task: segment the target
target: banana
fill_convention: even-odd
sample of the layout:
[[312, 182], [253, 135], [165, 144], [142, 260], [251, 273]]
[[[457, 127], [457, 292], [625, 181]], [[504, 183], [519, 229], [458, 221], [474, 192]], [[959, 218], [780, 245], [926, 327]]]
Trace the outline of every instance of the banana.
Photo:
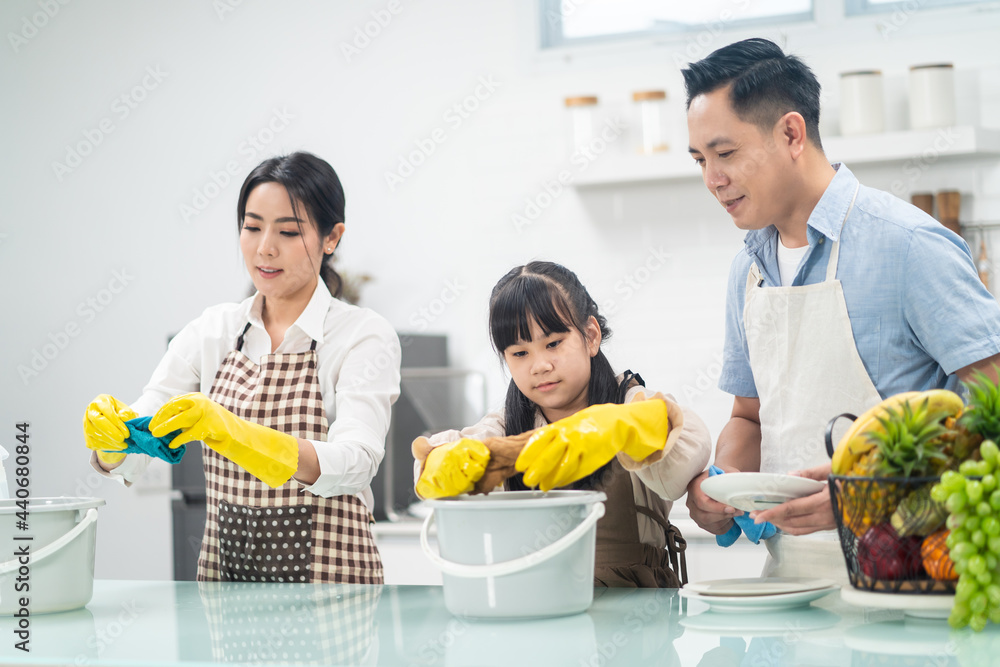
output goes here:
[[841, 439], [834, 453], [831, 464], [833, 474], [840, 475], [846, 474], [852, 469], [859, 459], [875, 446], [868, 436], [868, 432], [885, 430], [879, 419], [887, 415], [889, 410], [898, 410], [907, 403], [917, 408], [926, 400], [928, 412], [944, 411], [953, 416], [959, 415], [964, 407], [964, 403], [959, 395], [945, 389], [935, 389], [919, 392], [914, 391], [900, 393], [887, 398], [858, 417]]

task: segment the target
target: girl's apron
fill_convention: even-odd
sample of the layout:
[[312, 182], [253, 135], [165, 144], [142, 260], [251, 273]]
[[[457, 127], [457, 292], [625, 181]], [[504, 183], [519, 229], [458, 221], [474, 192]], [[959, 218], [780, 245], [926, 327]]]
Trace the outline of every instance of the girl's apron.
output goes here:
[[[655, 588], [677, 588], [687, 582], [685, 553], [686, 543], [679, 530], [665, 518], [658, 515], [649, 508], [636, 505], [631, 474], [614, 458], [610, 464], [611, 468], [604, 474], [599, 489], [607, 495], [605, 515], [597, 523], [595, 574], [595, 586]], [[663, 528], [666, 538], [666, 548], [662, 549], [640, 542], [637, 514], [644, 514]], [[627, 370], [619, 388], [618, 402], [622, 404], [632, 379], [644, 386], [641, 377]]]
[[[760, 472], [782, 473], [829, 463], [823, 439], [825, 424], [834, 416], [845, 412], [860, 414], [882, 400], [857, 351], [841, 283], [836, 278], [840, 241], [832, 246], [824, 282], [805, 286], [762, 287], [759, 269], [754, 263], [748, 273], [743, 317], [751, 366], [760, 402], [761, 448]], [[764, 576], [797, 576], [833, 578], [846, 583], [847, 572], [836, 531], [824, 531], [797, 537], [779, 533], [766, 542], [769, 553]], [[857, 189], [841, 224], [841, 229], [853, 208]]]
[[[293, 479], [275, 490], [207, 446], [203, 448], [207, 503], [206, 527], [198, 564], [198, 581], [263, 581], [383, 584], [382, 564], [370, 530], [370, 515], [363, 503], [353, 494], [324, 498], [305, 491], [306, 486]], [[306, 353], [268, 355], [259, 367], [241, 351], [248, 323], [217, 372], [209, 397], [239, 417], [299, 438], [324, 441], [329, 431], [317, 373], [316, 341]]]

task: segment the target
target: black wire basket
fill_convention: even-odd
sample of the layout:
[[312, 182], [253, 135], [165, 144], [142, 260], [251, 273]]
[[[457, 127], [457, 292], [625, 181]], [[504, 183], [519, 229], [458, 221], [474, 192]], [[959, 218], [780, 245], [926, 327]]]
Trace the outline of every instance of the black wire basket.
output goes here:
[[[860, 590], [885, 593], [950, 595], [954, 593], [957, 576], [945, 545], [947, 512], [943, 506], [930, 498], [930, 488], [941, 479], [937, 477], [904, 478], [900, 477], [873, 477], [830, 475], [828, 484], [835, 521], [851, 585]], [[827, 449], [833, 456], [832, 425], [842, 415], [832, 419], [827, 429]]]

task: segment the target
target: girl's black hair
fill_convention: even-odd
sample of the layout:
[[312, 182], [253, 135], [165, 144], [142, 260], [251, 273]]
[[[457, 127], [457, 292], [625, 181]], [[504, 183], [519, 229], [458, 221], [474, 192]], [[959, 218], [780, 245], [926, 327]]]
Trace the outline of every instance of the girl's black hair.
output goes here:
[[[309, 218], [314, 221], [321, 239], [329, 235], [336, 224], [345, 222], [345, 195], [339, 178], [329, 163], [307, 152], [296, 152], [288, 155], [269, 158], [252, 170], [242, 185], [238, 200], [237, 213], [238, 230], [242, 229], [248, 197], [254, 188], [264, 183], [273, 182], [282, 185], [289, 195], [294, 215], [299, 219], [298, 204], [304, 206]], [[325, 283], [335, 298], [343, 294], [343, 281], [332, 265], [333, 254], [324, 255], [319, 272], [320, 277]]]
[[[522, 341], [531, 342], [530, 324], [533, 320], [546, 335], [577, 330], [583, 335], [588, 318], [593, 316], [599, 325], [602, 342], [608, 339], [612, 333], [593, 299], [573, 271], [553, 262], [535, 261], [513, 269], [500, 280], [492, 291], [489, 310], [489, 329], [494, 348], [502, 358], [507, 347]], [[588, 388], [588, 405], [621, 402], [615, 374], [602, 350], [591, 358], [591, 373]], [[505, 429], [508, 436], [520, 434], [534, 428], [538, 407], [523, 394], [511, 379], [505, 402]], [[589, 476], [576, 482], [568, 488], [594, 488], [600, 485], [610, 465], [606, 465]], [[508, 480], [508, 488], [526, 490], [520, 474]]]

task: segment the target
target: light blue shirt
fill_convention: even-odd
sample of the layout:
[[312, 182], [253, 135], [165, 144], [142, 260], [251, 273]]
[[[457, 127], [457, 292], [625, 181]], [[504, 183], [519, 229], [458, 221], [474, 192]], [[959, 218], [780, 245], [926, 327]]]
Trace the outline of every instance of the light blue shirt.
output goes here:
[[[887, 193], [860, 185], [853, 211], [840, 229], [859, 181], [845, 165], [835, 164], [836, 174], [808, 220], [807, 237], [809, 248], [791, 285], [798, 286], [823, 282], [832, 245], [839, 238], [841, 244], [837, 278], [841, 281], [856, 346], [871, 380], [883, 398], [904, 391], [959, 386], [955, 371], [1000, 352], [1000, 306], [980, 281], [969, 247], [963, 239], [920, 210]], [[758, 397], [743, 324], [746, 280], [751, 263], [756, 262], [762, 273], [764, 286], [780, 286], [777, 258], [778, 233], [774, 226], [746, 233], [745, 248], [732, 261], [727, 298], [724, 361], [718, 388], [735, 396]], [[823, 378], [816, 378], [817, 392], [822, 390]]]

